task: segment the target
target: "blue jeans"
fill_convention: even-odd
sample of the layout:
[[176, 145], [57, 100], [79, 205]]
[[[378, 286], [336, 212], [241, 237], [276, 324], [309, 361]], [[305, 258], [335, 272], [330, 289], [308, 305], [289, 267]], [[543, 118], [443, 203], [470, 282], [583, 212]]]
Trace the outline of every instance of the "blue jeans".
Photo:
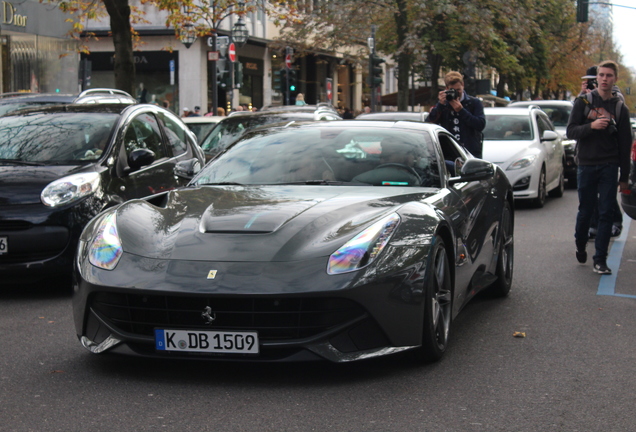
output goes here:
[[600, 165], [578, 166], [577, 179], [578, 185], [579, 207], [576, 221], [575, 236], [576, 244], [579, 249], [584, 248], [588, 240], [588, 234], [594, 209], [598, 207], [598, 226], [595, 241], [595, 249], [594, 262], [605, 262], [608, 252], [608, 248], [611, 234], [618, 183], [618, 164], [604, 164]]

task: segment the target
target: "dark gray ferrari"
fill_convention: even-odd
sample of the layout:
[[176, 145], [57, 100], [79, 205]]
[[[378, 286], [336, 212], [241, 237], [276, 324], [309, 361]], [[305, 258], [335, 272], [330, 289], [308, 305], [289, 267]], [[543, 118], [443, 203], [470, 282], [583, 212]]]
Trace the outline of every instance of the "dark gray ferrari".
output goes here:
[[447, 349], [452, 320], [474, 295], [486, 289], [496, 296], [508, 295], [513, 277], [513, 193], [506, 176], [495, 164], [471, 157], [446, 130], [435, 125], [410, 122], [347, 121], [289, 125], [255, 130], [245, 135], [205, 166], [186, 187], [127, 202], [105, 211], [92, 220], [82, 234], [76, 258], [73, 304], [76, 332], [83, 346], [94, 353], [117, 353], [153, 357], [256, 361], [292, 361], [324, 359], [335, 362], [354, 361], [413, 349], [423, 361], [438, 361]]

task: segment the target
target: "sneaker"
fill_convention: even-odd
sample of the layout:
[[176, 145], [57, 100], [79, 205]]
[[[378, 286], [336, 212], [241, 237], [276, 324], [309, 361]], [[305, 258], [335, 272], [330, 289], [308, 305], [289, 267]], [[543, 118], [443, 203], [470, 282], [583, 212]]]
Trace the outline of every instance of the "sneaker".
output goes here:
[[593, 270], [596, 273], [603, 275], [611, 275], [612, 271], [607, 266], [604, 262], [597, 262], [599, 263], [594, 263]]
[[584, 246], [581, 248], [580, 249], [577, 245], [576, 253], [576, 257], [579, 263], [583, 264], [586, 263], [587, 259], [587, 253]]
[[595, 228], [590, 228], [588, 232], [588, 237], [590, 240], [595, 238], [597, 233], [597, 229]]
[[612, 224], [611, 237], [616, 237], [620, 236], [622, 231], [622, 227], [619, 225], [614, 224], [613, 226]]

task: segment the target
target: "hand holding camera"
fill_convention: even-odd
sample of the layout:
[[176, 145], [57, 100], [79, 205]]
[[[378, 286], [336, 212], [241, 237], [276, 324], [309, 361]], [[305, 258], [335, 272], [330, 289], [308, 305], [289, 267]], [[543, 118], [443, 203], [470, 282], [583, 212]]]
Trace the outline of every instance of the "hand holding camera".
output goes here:
[[454, 111], [459, 112], [463, 107], [459, 99], [459, 92], [453, 88], [449, 88], [451, 89], [444, 90], [439, 93], [438, 99], [441, 104], [449, 103], [448, 104]]

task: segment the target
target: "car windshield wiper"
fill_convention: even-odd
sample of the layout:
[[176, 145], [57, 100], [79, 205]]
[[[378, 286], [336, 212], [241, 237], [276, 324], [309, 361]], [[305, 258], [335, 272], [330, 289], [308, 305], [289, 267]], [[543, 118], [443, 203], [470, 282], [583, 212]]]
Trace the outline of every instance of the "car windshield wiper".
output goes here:
[[197, 186], [208, 185], [232, 185], [243, 186], [245, 185], [237, 182], [217, 182], [215, 183], [206, 183], [196, 184]]
[[15, 159], [0, 159], [0, 163], [5, 163], [18, 165], [39, 166], [47, 165], [46, 163], [40, 162], [27, 161]]
[[290, 182], [276, 183], [279, 184], [300, 185], [341, 185], [348, 182], [339, 181], [323, 180], [306, 180], [304, 181]]

